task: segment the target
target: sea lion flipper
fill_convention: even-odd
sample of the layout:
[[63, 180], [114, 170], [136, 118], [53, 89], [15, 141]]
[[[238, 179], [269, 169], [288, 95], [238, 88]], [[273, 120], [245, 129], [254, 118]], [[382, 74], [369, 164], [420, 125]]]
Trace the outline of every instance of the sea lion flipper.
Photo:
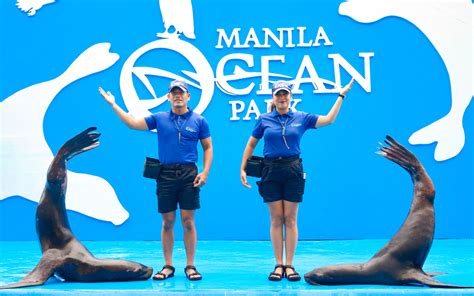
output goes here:
[[68, 160], [77, 155], [81, 153], [95, 148], [99, 146], [99, 139], [100, 133], [96, 132], [97, 128], [95, 127], [90, 127], [74, 137], [70, 139], [65, 143], [63, 145], [60, 149], [57, 156], [64, 157]]
[[58, 256], [58, 250], [47, 250], [43, 255], [40, 261], [32, 271], [25, 277], [19, 281], [15, 283], [8, 285], [0, 287], [0, 289], [8, 289], [24, 287], [33, 286], [38, 286], [42, 285], [53, 275], [57, 268], [63, 264], [62, 256]]
[[[414, 198], [422, 198], [430, 202], [426, 204], [429, 208], [433, 208], [432, 201], [434, 200], [435, 192], [433, 183], [421, 163], [415, 155], [391, 137], [387, 135], [384, 141], [385, 147], [383, 143], [380, 148], [378, 154], [381, 155], [399, 165], [409, 173], [415, 186], [414, 191]], [[418, 265], [422, 265], [422, 262], [418, 262]]]
[[36, 267], [25, 277], [16, 283], [0, 287], [3, 289], [42, 285], [55, 273], [66, 281], [88, 282], [105, 281], [121, 281], [146, 280], [150, 278], [153, 272], [152, 268], [131, 261], [121, 260], [102, 260], [95, 258], [79, 240], [75, 237], [70, 228], [68, 220], [65, 201], [67, 185], [67, 160], [78, 154], [97, 147], [100, 134], [95, 127], [91, 127], [78, 134], [63, 144], [51, 163], [47, 173], [47, 182], [36, 211], [36, 228], [39, 238], [43, 255]]
[[[417, 272], [410, 275], [409, 283], [407, 284], [422, 284], [426, 286], [438, 288], [471, 288], [473, 287], [465, 286], [461, 286], [449, 284], [444, 283], [433, 278], [428, 274], [420, 272]], [[430, 273], [433, 274], [435, 273]]]
[[390, 160], [398, 164], [412, 175], [424, 170], [421, 164], [414, 154], [407, 149], [391, 137], [387, 135], [384, 143], [380, 143], [379, 151], [377, 154], [381, 155]]
[[431, 277], [439, 276], [441, 275], [445, 275], [448, 273], [442, 272], [424, 272]]

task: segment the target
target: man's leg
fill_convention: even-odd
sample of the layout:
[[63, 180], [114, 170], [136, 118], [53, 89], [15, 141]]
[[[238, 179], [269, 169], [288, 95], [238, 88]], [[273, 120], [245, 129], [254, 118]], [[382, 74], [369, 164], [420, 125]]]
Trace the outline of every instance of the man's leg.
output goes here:
[[[176, 218], [176, 211], [166, 213], [162, 213], [162, 228], [161, 235], [163, 254], [164, 252], [165, 265], [173, 266], [172, 261], [172, 255], [174, 243], [174, 225]], [[168, 275], [173, 271], [169, 269], [165, 269], [161, 272]]]
[[181, 221], [183, 226], [184, 232], [184, 241], [187, 258], [187, 262], [186, 265], [194, 265], [194, 259], [196, 247], [197, 235], [195, 225], [194, 214], [195, 210], [180, 210], [181, 217]]
[[184, 241], [186, 254], [187, 258], [185, 272], [189, 280], [199, 280], [203, 278], [197, 271], [194, 266], [194, 261], [196, 249], [197, 236], [195, 224], [195, 210], [200, 209], [200, 196], [199, 198], [200, 189], [194, 186], [194, 181], [198, 173], [196, 165], [183, 168], [181, 178], [182, 176], [182, 186], [178, 196], [179, 196], [178, 200], [180, 211], [181, 221], [184, 232]]
[[[184, 240], [186, 253], [187, 257], [187, 261], [186, 266], [194, 266], [194, 260], [196, 248], [197, 236], [196, 228], [195, 227], [194, 210], [181, 210], [181, 221], [183, 226], [184, 232]], [[190, 269], [186, 268], [185, 271], [191, 280], [193, 279], [200, 280], [202, 277], [200, 273], [198, 273], [196, 269]]]

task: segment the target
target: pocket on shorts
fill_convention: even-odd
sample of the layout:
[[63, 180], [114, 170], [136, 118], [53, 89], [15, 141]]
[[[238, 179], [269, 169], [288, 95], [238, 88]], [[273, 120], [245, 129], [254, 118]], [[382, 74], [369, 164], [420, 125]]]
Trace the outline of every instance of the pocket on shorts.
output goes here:
[[291, 165], [291, 170], [290, 168], [291, 176], [292, 177], [298, 178], [305, 179], [304, 176], [303, 166], [301, 162], [296, 163], [292, 164]]
[[261, 179], [262, 180], [267, 177], [269, 172], [270, 167], [271, 166], [267, 165], [264, 164], [262, 168]]
[[[262, 182], [261, 180], [256, 182], [258, 189], [259, 194], [262, 198], [263, 197], [262, 190]], [[263, 176], [262, 177], [263, 179]]]
[[305, 191], [305, 184], [306, 180], [303, 178], [302, 177], [299, 181], [299, 186], [298, 184], [296, 192], [300, 195], [303, 195]]

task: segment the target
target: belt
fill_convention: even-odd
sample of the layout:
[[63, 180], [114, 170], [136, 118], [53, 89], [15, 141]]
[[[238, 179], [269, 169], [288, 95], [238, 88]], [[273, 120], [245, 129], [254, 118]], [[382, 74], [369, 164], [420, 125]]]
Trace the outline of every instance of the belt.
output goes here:
[[296, 161], [302, 161], [299, 155], [294, 155], [296, 156], [285, 157], [281, 157], [271, 158], [265, 157], [264, 160], [264, 164], [275, 164], [282, 163], [280, 164], [286, 163], [290, 163]]
[[186, 168], [192, 168], [196, 167], [196, 164], [192, 163], [188, 164], [163, 164], [161, 165], [162, 169], [171, 170], [180, 170]]

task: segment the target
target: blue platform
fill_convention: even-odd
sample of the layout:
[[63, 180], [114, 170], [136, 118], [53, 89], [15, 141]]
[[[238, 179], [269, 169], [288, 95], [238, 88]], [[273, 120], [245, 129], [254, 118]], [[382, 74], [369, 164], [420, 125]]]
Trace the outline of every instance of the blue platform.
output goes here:
[[[196, 262], [198, 269], [203, 275], [203, 280], [199, 282], [191, 282], [186, 279], [183, 270], [185, 263], [185, 254], [182, 240], [175, 243], [174, 264], [177, 270], [174, 278], [164, 281], [115, 282], [111, 283], [64, 283], [52, 277], [44, 286], [7, 290], [0, 290], [0, 295], [152, 295], [269, 295], [379, 295], [383, 294], [428, 295], [474, 295], [474, 289], [435, 289], [424, 287], [365, 286], [340, 286], [334, 287], [312, 286], [303, 281], [299, 282], [269, 282], [267, 276], [274, 266], [272, 249], [270, 241], [199, 241]], [[373, 254], [385, 244], [387, 240], [340, 240], [338, 241], [301, 241], [298, 246], [295, 261], [296, 268], [302, 274], [322, 265], [367, 261]], [[424, 267], [425, 271], [448, 273], [437, 278], [443, 282], [460, 285], [474, 286], [474, 240], [435, 240]], [[164, 264], [160, 241], [83, 242], [89, 250], [98, 258], [108, 258], [132, 260], [153, 267], [156, 271]], [[0, 286], [18, 281], [34, 267], [40, 258], [39, 244], [35, 241], [25, 242], [0, 242]]]

